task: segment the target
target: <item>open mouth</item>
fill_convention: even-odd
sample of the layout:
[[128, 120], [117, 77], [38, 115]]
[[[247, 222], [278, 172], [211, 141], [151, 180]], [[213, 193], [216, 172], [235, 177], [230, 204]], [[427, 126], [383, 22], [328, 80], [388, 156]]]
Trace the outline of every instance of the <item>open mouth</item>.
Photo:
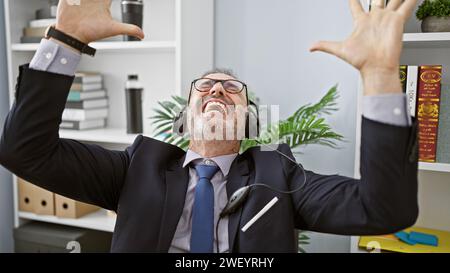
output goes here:
[[202, 112], [204, 113], [214, 111], [218, 111], [222, 113], [222, 114], [226, 114], [227, 112], [227, 104], [225, 104], [222, 100], [216, 99], [210, 99], [203, 104], [202, 108]]

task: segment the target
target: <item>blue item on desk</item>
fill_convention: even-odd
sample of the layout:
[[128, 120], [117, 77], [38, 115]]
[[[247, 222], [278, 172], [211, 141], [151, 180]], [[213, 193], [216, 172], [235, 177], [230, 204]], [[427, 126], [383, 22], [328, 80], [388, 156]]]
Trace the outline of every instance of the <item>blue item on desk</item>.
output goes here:
[[417, 243], [414, 241], [410, 240], [409, 235], [408, 233], [404, 231], [401, 231], [394, 234], [394, 235], [402, 241], [410, 245], [414, 245]]
[[411, 231], [409, 235], [409, 240], [422, 244], [434, 246], [438, 246], [438, 240], [437, 236], [429, 234], [418, 232]]

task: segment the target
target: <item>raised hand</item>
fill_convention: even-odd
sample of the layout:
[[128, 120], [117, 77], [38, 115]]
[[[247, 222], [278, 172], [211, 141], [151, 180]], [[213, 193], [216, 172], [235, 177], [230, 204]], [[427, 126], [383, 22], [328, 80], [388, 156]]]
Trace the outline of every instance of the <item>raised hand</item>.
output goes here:
[[399, 78], [399, 65], [402, 48], [402, 40], [404, 25], [407, 20], [410, 16], [416, 4], [417, 0], [391, 0], [385, 8], [382, 0], [374, 0], [372, 3], [372, 8], [370, 12], [365, 12], [359, 0], [350, 0], [350, 7], [354, 22], [354, 28], [352, 34], [345, 40], [340, 42], [326, 41], [321, 41], [316, 43], [311, 47], [310, 51], [322, 51], [336, 56], [350, 64], [360, 71], [363, 79], [365, 95], [385, 93], [401, 92], [401, 86]]
[[128, 35], [143, 39], [144, 35], [143, 31], [137, 26], [114, 21], [110, 12], [111, 0], [81, 0], [77, 1], [71, 0], [60, 0], [58, 6], [56, 28], [64, 32], [69, 35], [74, 37], [85, 43], [87, 43], [118, 35]]

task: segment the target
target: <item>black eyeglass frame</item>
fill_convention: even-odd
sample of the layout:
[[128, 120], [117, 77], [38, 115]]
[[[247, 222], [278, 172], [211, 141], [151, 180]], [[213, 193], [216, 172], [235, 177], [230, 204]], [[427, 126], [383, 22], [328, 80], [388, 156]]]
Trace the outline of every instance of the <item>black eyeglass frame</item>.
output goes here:
[[199, 80], [206, 79], [214, 81], [213, 87], [217, 82], [220, 82], [222, 85], [223, 87], [223, 82], [230, 81], [236, 81], [242, 84], [243, 85], [242, 89], [238, 92], [232, 93], [225, 90], [227, 92], [233, 94], [239, 94], [244, 90], [245, 90], [246, 98], [247, 105], [249, 105], [248, 92], [247, 86], [244, 82], [234, 79], [221, 80], [204, 77], [205, 78], [199, 78], [192, 81], [191, 84], [189, 95], [187, 103], [187, 107], [189, 105], [192, 92], [193, 88], [194, 89], [197, 91], [203, 93], [208, 92], [212, 89], [210, 89], [207, 91], [202, 91], [198, 89], [195, 87], [195, 83]]

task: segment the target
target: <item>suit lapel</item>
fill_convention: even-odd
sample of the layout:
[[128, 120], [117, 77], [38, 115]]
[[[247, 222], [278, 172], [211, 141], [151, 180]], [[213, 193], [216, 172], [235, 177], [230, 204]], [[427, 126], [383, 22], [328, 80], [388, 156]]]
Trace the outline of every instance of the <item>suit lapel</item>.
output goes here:
[[[236, 158], [236, 159], [231, 167], [228, 177], [226, 186], [228, 199], [229, 200], [231, 195], [238, 189], [247, 185], [249, 179], [248, 170], [248, 166], [247, 161], [242, 158]], [[242, 211], [242, 206], [234, 213], [229, 216], [228, 230], [229, 236], [229, 251], [233, 252], [237, 232], [239, 227]]]
[[185, 156], [182, 157], [182, 158], [174, 162], [166, 171], [166, 188], [161, 225], [160, 228], [160, 234], [158, 244], [158, 252], [166, 252], [169, 250], [171, 242], [175, 233], [178, 222], [182, 214], [189, 180], [189, 168], [182, 168], [182, 163], [184, 162]]

